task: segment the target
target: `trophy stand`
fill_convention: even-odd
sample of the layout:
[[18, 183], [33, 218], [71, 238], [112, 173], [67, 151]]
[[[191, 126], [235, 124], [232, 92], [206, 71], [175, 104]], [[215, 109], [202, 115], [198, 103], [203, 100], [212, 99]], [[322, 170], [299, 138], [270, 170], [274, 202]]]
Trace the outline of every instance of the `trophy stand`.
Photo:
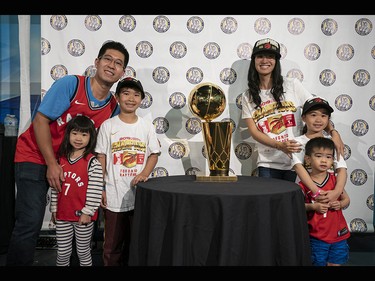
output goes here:
[[221, 115], [224, 110], [226, 105], [226, 101], [224, 93], [220, 87], [211, 83], [201, 83], [194, 88], [190, 94], [189, 99], [189, 104], [191, 112], [206, 122], [202, 122], [203, 134], [210, 173], [210, 176], [202, 175], [196, 175], [196, 180], [199, 181], [224, 182], [228, 181], [231, 182], [237, 181], [237, 176], [229, 176], [230, 157], [231, 141], [233, 125], [231, 122], [212, 122], [213, 119]]

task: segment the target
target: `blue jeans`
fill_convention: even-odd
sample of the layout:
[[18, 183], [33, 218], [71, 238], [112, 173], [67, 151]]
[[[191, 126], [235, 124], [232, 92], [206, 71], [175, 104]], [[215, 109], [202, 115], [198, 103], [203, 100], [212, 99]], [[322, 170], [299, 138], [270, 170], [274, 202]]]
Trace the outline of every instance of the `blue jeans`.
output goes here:
[[33, 265], [35, 249], [44, 218], [47, 200], [46, 198], [49, 186], [46, 176], [46, 171], [47, 167], [44, 165], [26, 162], [15, 163], [15, 178], [17, 190], [16, 192], [15, 217], [15, 223], [8, 249], [6, 265], [16, 265], [29, 266]]
[[282, 170], [270, 168], [262, 167], [258, 167], [258, 176], [261, 177], [269, 178], [273, 178], [291, 181], [294, 182], [296, 181], [296, 172], [291, 170]]

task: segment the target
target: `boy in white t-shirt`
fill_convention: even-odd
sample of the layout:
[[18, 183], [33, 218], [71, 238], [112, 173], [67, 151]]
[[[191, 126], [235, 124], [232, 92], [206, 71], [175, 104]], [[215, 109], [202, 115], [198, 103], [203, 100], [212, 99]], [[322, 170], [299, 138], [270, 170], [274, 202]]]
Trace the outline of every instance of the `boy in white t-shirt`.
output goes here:
[[97, 157], [103, 168], [105, 187], [101, 205], [104, 210], [104, 231], [103, 258], [104, 266], [126, 266], [130, 241], [131, 225], [134, 209], [136, 186], [138, 182], [147, 181], [157, 162], [161, 152], [160, 143], [157, 137], [154, 125], [136, 114], [136, 112], [145, 96], [142, 84], [136, 78], [127, 77], [117, 83], [115, 96], [120, 107], [120, 114], [103, 122], [99, 129], [96, 148]]
[[[325, 133], [324, 129], [330, 121], [331, 114], [334, 110], [324, 98], [315, 95], [314, 97], [307, 100], [304, 104], [302, 114], [302, 119], [305, 124], [303, 135], [294, 138], [296, 141], [302, 144], [302, 150], [298, 153], [293, 153], [292, 158], [292, 165], [298, 176], [296, 181], [297, 183], [301, 180], [310, 190], [312, 193], [312, 197], [317, 201], [324, 202], [335, 201], [342, 194], [347, 178], [347, 166], [345, 161], [342, 156], [338, 160], [335, 156], [333, 168], [337, 176], [337, 181], [334, 190], [328, 191], [326, 192], [322, 190], [313, 182], [304, 165], [305, 145], [311, 139], [317, 137], [325, 137], [330, 138], [331, 136]], [[329, 200], [327, 195], [329, 192], [334, 194], [329, 197], [334, 199]], [[331, 132], [339, 133], [334, 128]]]

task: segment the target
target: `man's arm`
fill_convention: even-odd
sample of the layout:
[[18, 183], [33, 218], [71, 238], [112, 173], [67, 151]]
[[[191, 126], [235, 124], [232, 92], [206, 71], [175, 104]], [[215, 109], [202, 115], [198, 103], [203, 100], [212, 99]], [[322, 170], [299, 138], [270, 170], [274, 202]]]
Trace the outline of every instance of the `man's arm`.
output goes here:
[[33, 121], [33, 127], [35, 134], [36, 141], [41, 152], [43, 156], [47, 166], [47, 170], [46, 177], [50, 186], [58, 191], [61, 191], [61, 183], [64, 179], [63, 171], [55, 158], [55, 154], [52, 147], [52, 139], [49, 125], [50, 121], [48, 118], [39, 112], [38, 111]]

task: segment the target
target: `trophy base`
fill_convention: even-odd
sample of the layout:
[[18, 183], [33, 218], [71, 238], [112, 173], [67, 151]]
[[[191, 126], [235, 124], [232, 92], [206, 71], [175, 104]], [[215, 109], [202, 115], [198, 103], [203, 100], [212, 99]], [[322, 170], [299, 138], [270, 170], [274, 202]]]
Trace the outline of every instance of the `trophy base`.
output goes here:
[[196, 181], [201, 182], [236, 182], [237, 180], [237, 176], [233, 175], [235, 176], [206, 176], [196, 175]]

